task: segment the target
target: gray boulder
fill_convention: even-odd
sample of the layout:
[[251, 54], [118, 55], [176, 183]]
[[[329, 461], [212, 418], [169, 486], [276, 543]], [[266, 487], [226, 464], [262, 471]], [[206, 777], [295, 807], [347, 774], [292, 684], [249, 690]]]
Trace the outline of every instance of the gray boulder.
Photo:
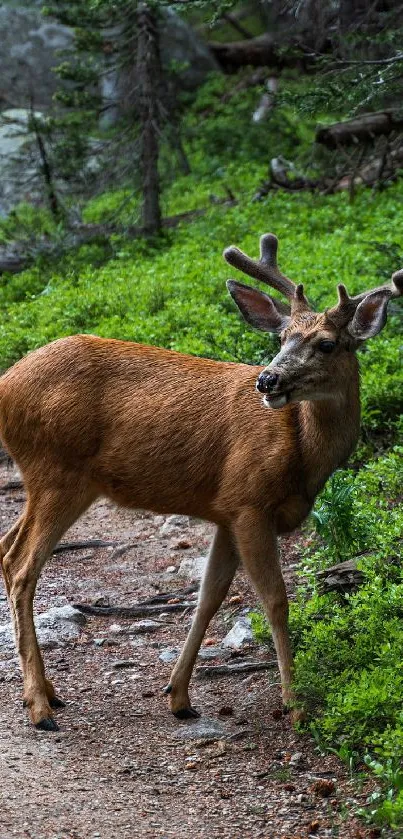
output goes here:
[[36, 108], [50, 106], [53, 95], [60, 83], [52, 70], [62, 60], [56, 51], [71, 47], [74, 38], [72, 30], [52, 19], [41, 15], [40, 4], [30, 3], [26, 0], [25, 4], [17, 5], [1, 4], [0, 9], [0, 106], [26, 105], [33, 93]]
[[[35, 139], [28, 129], [30, 110], [22, 108], [11, 108], [0, 114], [0, 217], [5, 216], [21, 201], [30, 201], [34, 203], [40, 199], [43, 186], [39, 172], [39, 159]], [[43, 116], [42, 112], [35, 111], [35, 115], [39, 118]]]
[[163, 21], [160, 28], [160, 47], [162, 66], [168, 70], [174, 70], [182, 88], [189, 90], [194, 90], [204, 82], [208, 74], [214, 71], [219, 71], [219, 66], [208, 46], [197, 34], [192, 27], [170, 8], [163, 10]]

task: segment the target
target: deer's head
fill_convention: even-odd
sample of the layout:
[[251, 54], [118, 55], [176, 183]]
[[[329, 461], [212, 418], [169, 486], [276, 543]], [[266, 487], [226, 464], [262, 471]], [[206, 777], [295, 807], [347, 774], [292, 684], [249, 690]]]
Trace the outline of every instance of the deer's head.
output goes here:
[[391, 298], [403, 294], [403, 269], [393, 274], [390, 284], [350, 297], [344, 285], [338, 285], [339, 302], [336, 306], [321, 313], [314, 312], [306, 299], [302, 285], [297, 285], [280, 272], [277, 266], [277, 238], [272, 234], [265, 234], [260, 241], [261, 252], [259, 260], [253, 260], [233, 245], [223, 252], [228, 263], [250, 276], [267, 284], [284, 295], [289, 300], [287, 304], [271, 297], [254, 288], [232, 280], [227, 283], [229, 291], [247, 322], [258, 329], [281, 335], [281, 349], [259, 376], [255, 387], [264, 394], [264, 403], [273, 408], [281, 408], [290, 402], [336, 398], [340, 394], [347, 367], [346, 360], [364, 341], [378, 334], [386, 323], [388, 304]]

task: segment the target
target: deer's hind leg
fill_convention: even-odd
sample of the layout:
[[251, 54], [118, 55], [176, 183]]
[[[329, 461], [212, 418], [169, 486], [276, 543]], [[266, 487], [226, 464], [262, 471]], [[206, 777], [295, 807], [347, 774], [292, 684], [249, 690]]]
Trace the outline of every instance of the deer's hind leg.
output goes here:
[[232, 581], [239, 563], [239, 558], [230, 533], [224, 527], [218, 526], [210, 550], [201, 586], [198, 604], [190, 630], [183, 649], [171, 675], [170, 683], [164, 691], [170, 695], [170, 703], [171, 711], [179, 718], [185, 718], [199, 715], [191, 706], [188, 693], [189, 683], [195, 661], [209, 622], [217, 611], [225, 597]]
[[2, 564], [11, 606], [16, 643], [20, 659], [24, 683], [24, 704], [28, 707], [31, 719], [35, 726], [46, 730], [58, 730], [52, 715], [51, 706], [58, 707], [62, 704], [57, 698], [52, 684], [45, 676], [44, 666], [36, 636], [33, 618], [33, 602], [37, 581], [44, 563], [63, 534], [91, 503], [96, 496], [95, 492], [80, 486], [76, 475], [71, 480], [66, 475], [64, 488], [46, 489], [40, 497], [36, 492], [28, 494], [27, 506], [16, 536], [4, 558]]
[[[10, 586], [8, 577], [3, 567], [3, 562], [4, 558], [11, 548], [17, 537], [26, 514], [22, 513], [18, 518], [12, 527], [3, 537], [0, 541], [0, 565], [2, 569], [5, 586], [14, 626], [15, 626], [16, 620], [12, 599], [10, 595]], [[39, 652], [39, 656], [42, 666], [46, 692], [51, 707], [56, 708], [64, 707], [65, 703], [59, 698], [56, 695], [52, 682], [45, 677], [42, 659]]]

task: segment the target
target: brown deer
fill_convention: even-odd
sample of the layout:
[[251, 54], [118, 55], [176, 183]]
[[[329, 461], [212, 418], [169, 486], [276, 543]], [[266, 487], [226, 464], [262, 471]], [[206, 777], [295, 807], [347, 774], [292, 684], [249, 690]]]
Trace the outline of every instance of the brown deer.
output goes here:
[[321, 314], [311, 311], [302, 288], [280, 273], [276, 265], [277, 238], [269, 233], [261, 238], [261, 259], [255, 262], [233, 246], [224, 253], [227, 261], [247, 275], [268, 284], [288, 298], [287, 304], [232, 280], [227, 287], [247, 322], [256, 328], [281, 335], [281, 350], [266, 368], [201, 359], [138, 344], [83, 335], [61, 339], [30, 353], [0, 378], [0, 434], [21, 471], [28, 496], [23, 514], [0, 542], [1, 563], [13, 619], [24, 682], [24, 701], [35, 727], [57, 730], [51, 709], [63, 705], [46, 676], [33, 622], [33, 598], [40, 571], [61, 536], [94, 500], [104, 495], [123, 506], [145, 508], [161, 513], [182, 513], [215, 522], [216, 528], [192, 626], [168, 686], [171, 710], [178, 717], [196, 716], [189, 701], [188, 688], [193, 666], [207, 626], [225, 597], [240, 561], [244, 564], [270, 621], [281, 677], [283, 702], [292, 705], [292, 658], [287, 628], [288, 604], [278, 556], [277, 536], [293, 530], [304, 520], [329, 475], [348, 458], [358, 439], [360, 418], [358, 365], [354, 350], [384, 327], [389, 299], [403, 293], [403, 269], [393, 275], [391, 284], [350, 298], [343, 284], [338, 286], [339, 304]]

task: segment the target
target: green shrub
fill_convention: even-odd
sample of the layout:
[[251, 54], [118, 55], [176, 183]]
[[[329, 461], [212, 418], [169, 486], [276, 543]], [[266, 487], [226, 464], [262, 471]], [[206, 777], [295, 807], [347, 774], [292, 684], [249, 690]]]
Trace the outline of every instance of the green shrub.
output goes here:
[[[313, 519], [318, 533], [304, 553], [301, 573], [303, 580], [298, 589], [296, 602], [291, 604], [290, 624], [295, 650], [295, 681], [298, 694], [311, 714], [311, 729], [322, 744], [349, 762], [365, 761], [376, 774], [383, 788], [370, 802], [369, 810], [372, 816], [393, 826], [403, 824], [401, 763], [403, 751], [402, 701], [403, 691], [402, 655], [403, 651], [403, 570], [400, 563], [403, 543], [403, 511], [400, 503], [403, 480], [403, 447], [396, 447], [390, 454], [363, 467], [355, 476], [350, 472], [337, 472], [317, 501]], [[315, 573], [341, 559], [358, 554], [357, 563], [365, 580], [356, 592], [320, 594]], [[269, 628], [260, 614], [254, 621], [255, 631], [260, 640], [268, 639]]]

